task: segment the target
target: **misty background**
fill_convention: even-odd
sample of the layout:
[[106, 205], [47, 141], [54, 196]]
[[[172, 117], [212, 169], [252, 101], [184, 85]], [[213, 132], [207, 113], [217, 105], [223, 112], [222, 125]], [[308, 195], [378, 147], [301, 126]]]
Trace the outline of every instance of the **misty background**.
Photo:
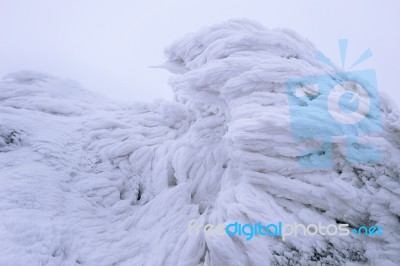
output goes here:
[[56, 1], [0, 0], [0, 76], [20, 70], [35, 70], [78, 81], [86, 89], [97, 92], [117, 100], [132, 101], [136, 100], [147, 101], [157, 98], [171, 98], [172, 93], [167, 81], [171, 74], [164, 70], [150, 67], [164, 62], [163, 49], [187, 33], [193, 32], [204, 26], [234, 18], [246, 18], [255, 20], [270, 28], [281, 27], [293, 29], [311, 41], [335, 63], [340, 66], [340, 57], [336, 39], [349, 38], [347, 68], [367, 49], [371, 48], [374, 56], [351, 70], [375, 69], [377, 73], [378, 89], [387, 93], [399, 104], [400, 100], [397, 77], [400, 72], [400, 57], [398, 49], [400, 45], [399, 15], [400, 5], [397, 1], [334, 1], [329, 2], [313, 0], [303, 1], [239, 1], [235, 0], [205, 1], [185, 1], [181, 0], [159, 1], [130, 1], [126, 0], [110, 1], [98, 0], [94, 1], [62, 0]]

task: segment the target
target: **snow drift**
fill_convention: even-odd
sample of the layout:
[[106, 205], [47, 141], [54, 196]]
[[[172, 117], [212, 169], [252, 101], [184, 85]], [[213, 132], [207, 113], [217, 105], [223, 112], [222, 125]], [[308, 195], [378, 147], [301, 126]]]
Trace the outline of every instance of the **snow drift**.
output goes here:
[[[334, 163], [332, 169], [300, 168], [298, 162], [300, 152], [317, 144], [312, 141], [300, 142], [292, 138], [285, 83], [287, 79], [298, 76], [317, 75], [334, 71], [315, 60], [316, 50], [313, 45], [292, 31], [279, 29], [269, 30], [254, 22], [239, 19], [205, 28], [176, 42], [166, 50], [168, 61], [162, 66], [175, 73], [170, 82], [174, 92], [175, 101], [159, 101], [148, 104], [118, 104], [83, 90], [75, 83], [36, 73], [24, 72], [8, 75], [0, 82], [0, 164], [1, 170], [0, 201], [0, 265], [242, 265], [345, 264], [398, 265], [400, 261], [400, 167], [400, 121], [397, 109], [383, 94], [380, 99], [383, 128], [382, 133], [363, 136], [365, 140], [377, 146], [382, 153], [383, 161], [376, 165], [350, 165], [345, 159], [345, 151], [338, 146], [334, 150]], [[242, 237], [191, 235], [187, 234], [188, 222], [194, 219], [199, 224], [232, 222], [255, 223], [262, 221], [293, 223], [347, 223], [353, 226], [380, 224], [384, 229], [384, 237], [338, 236], [293, 237], [284, 241], [276, 237], [256, 237], [249, 241]]]

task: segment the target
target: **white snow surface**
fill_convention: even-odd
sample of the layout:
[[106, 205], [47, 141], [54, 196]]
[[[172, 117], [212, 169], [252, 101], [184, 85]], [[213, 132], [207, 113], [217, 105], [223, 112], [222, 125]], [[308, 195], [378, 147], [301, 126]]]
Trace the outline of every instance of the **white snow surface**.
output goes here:
[[[174, 101], [159, 100], [152, 103], [116, 103], [81, 89], [78, 84], [39, 73], [23, 72], [7, 75], [0, 84], [0, 265], [297, 265], [360, 265], [400, 265], [400, 122], [398, 109], [387, 96], [380, 95], [383, 132], [363, 136], [364, 140], [377, 146], [382, 153], [383, 161], [376, 165], [351, 165], [345, 161], [345, 151], [337, 146], [334, 150], [334, 164], [332, 169], [300, 168], [298, 161], [301, 152], [318, 144], [313, 141], [299, 141], [292, 138], [285, 81], [292, 77], [327, 73], [332, 70], [315, 60], [316, 47], [291, 30], [266, 28], [252, 21], [234, 20], [205, 28], [174, 43], [166, 51], [167, 61], [163, 66], [175, 74], [170, 81], [175, 97]], [[192, 235], [187, 234], [188, 222], [194, 219], [199, 224], [239, 221], [243, 223], [271, 222], [300, 223], [347, 223], [353, 226], [377, 224], [384, 228], [384, 237], [336, 236], [291, 237], [285, 240], [275, 237], [255, 237], [249, 242], [243, 237]]]

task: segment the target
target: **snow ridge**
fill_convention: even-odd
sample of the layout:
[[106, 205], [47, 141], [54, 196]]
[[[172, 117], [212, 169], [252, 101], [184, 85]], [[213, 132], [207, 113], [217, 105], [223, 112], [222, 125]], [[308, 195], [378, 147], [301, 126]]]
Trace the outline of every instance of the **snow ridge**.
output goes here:
[[[166, 51], [167, 61], [163, 66], [175, 74], [170, 81], [175, 97], [174, 101], [158, 101], [147, 104], [118, 104], [84, 91], [75, 83], [37, 73], [25, 72], [8, 75], [0, 84], [0, 165], [2, 170], [0, 192], [0, 211], [2, 218], [0, 225], [0, 265], [307, 265], [352, 263], [395, 265], [400, 264], [400, 207], [399, 200], [400, 122], [398, 108], [383, 94], [380, 99], [383, 129], [382, 133], [363, 136], [364, 140], [375, 145], [382, 153], [382, 164], [352, 166], [345, 160], [345, 151], [335, 142], [333, 169], [300, 168], [298, 162], [300, 152], [319, 145], [313, 141], [297, 141], [292, 138], [285, 82], [291, 77], [327, 74], [334, 71], [315, 60], [315, 46], [290, 30], [266, 28], [252, 21], [234, 20], [205, 28], [174, 43]], [[187, 234], [188, 222], [193, 219], [199, 224], [232, 222], [255, 223], [259, 221], [293, 223], [347, 223], [353, 226], [378, 224], [385, 229], [383, 238], [353, 236], [343, 237], [322, 236], [290, 238], [284, 241], [275, 237], [256, 237], [249, 241], [242, 237], [191, 235]]]

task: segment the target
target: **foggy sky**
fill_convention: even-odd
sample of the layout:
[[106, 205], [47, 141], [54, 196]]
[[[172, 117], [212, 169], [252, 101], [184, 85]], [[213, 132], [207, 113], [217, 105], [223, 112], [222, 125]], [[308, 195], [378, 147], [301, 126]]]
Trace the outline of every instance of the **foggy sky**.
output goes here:
[[293, 29], [310, 40], [334, 62], [340, 65], [340, 60], [337, 39], [349, 38], [347, 65], [348, 67], [369, 47], [375, 56], [351, 70], [375, 69], [378, 77], [378, 89], [391, 95], [400, 104], [400, 95], [397, 78], [400, 72], [400, 56], [397, 48], [400, 44], [399, 16], [400, 4], [396, 1], [334, 1], [240, 1], [232, 0], [210, 1], [185, 1], [181, 0], [157, 1], [130, 1], [126, 0], [108, 1], [82, 1], [74, 0], [44, 1], [0, 0], [0, 76], [20, 70], [35, 70], [78, 81], [87, 89], [98, 92], [113, 99], [131, 101], [135, 100], [148, 101], [157, 98], [171, 98], [172, 93], [167, 83], [170, 74], [165, 70], [148, 67], [160, 64], [164, 61], [163, 49], [184, 34], [197, 30], [201, 27], [233, 18], [245, 18], [257, 20], [269, 28], [284, 27]]

